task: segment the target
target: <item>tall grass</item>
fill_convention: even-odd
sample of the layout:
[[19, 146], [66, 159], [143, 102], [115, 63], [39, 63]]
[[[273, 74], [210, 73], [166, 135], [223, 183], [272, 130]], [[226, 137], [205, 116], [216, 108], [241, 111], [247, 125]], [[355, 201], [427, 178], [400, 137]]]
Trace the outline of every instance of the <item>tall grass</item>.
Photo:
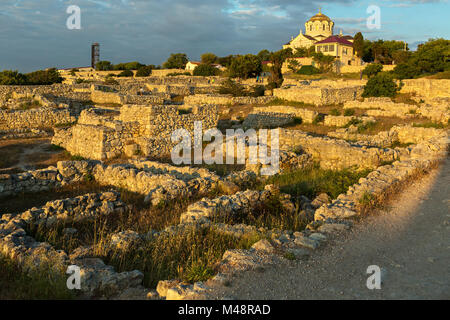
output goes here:
[[311, 199], [322, 193], [327, 193], [330, 197], [335, 198], [340, 194], [346, 192], [350, 186], [358, 182], [359, 178], [366, 177], [372, 170], [367, 170], [359, 171], [350, 169], [336, 170], [329, 170], [321, 169], [317, 164], [311, 168], [296, 170], [273, 176], [266, 180], [265, 184], [274, 184], [279, 186], [281, 191], [294, 197], [298, 197], [302, 195], [306, 196]]
[[74, 299], [76, 296], [74, 292], [67, 289], [66, 282], [67, 278], [62, 270], [59, 274], [48, 266], [42, 266], [37, 269], [25, 270], [10, 259], [0, 254], [0, 300], [15, 299], [19, 300], [28, 299], [37, 299], [41, 300], [56, 299]]
[[190, 283], [207, 280], [215, 274], [224, 252], [229, 249], [248, 249], [251, 245], [259, 240], [258, 234], [245, 235], [242, 239], [220, 233], [215, 228], [205, 227], [200, 229], [193, 229], [182, 233], [170, 235], [166, 234], [144, 242], [134, 250], [123, 251], [117, 250], [110, 252], [100, 245], [97, 247], [97, 251], [107, 264], [112, 265], [119, 271], [141, 270], [144, 274], [144, 286], [154, 288], [160, 280], [173, 279], [179, 279]]

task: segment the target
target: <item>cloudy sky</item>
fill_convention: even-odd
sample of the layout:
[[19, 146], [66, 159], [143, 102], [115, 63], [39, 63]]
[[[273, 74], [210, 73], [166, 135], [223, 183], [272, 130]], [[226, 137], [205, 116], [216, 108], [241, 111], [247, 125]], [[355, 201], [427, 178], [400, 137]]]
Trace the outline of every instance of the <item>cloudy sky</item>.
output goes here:
[[[345, 34], [353, 34], [360, 30], [368, 39], [394, 39], [407, 41], [413, 47], [427, 39], [439, 37], [450, 38], [450, 21], [448, 17], [450, 6], [448, 0], [388, 0], [370, 1], [339, 0], [333, 1], [287, 0], [0, 0], [0, 69], [14, 69], [24, 72], [50, 67], [63, 67], [86, 66], [90, 65], [90, 44], [98, 41], [101, 45], [101, 59], [116, 62], [139, 61], [146, 64], [162, 64], [171, 52], [186, 52], [190, 59], [197, 60], [203, 52], [213, 52], [219, 55], [256, 53], [263, 49], [278, 50], [304, 27], [304, 23], [322, 7], [322, 12], [335, 21], [335, 33], [342, 29]], [[381, 10], [381, 29], [367, 29], [366, 20], [369, 15], [366, 11], [369, 5], [378, 5]], [[66, 11], [71, 4], [81, 8], [81, 30], [69, 30], [65, 24], [70, 15]]]

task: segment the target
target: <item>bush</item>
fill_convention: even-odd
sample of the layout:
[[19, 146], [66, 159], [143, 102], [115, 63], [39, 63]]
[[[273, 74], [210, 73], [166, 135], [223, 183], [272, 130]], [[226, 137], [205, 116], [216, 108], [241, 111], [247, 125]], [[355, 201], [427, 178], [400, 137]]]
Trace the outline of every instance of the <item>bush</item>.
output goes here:
[[376, 75], [383, 70], [383, 65], [376, 63], [373, 64], [369, 64], [368, 67], [367, 65], [363, 71], [363, 75], [367, 75], [368, 78], [372, 78], [371, 77]]
[[134, 75], [134, 73], [130, 70], [125, 70], [123, 71], [116, 76], [118, 77], [133, 77]]
[[95, 69], [98, 71], [106, 71], [113, 70], [113, 66], [110, 61], [100, 61], [96, 64]]
[[386, 73], [381, 73], [377, 75], [370, 78], [364, 88], [363, 97], [394, 97], [400, 89], [398, 85], [395, 82], [392, 76]]
[[244, 86], [236, 82], [231, 79], [227, 79], [227, 80], [223, 82], [222, 86], [218, 88], [220, 89], [217, 91], [221, 94], [230, 94], [235, 97], [240, 96], [246, 96], [247, 94], [246, 90], [245, 90]]
[[168, 59], [163, 65], [164, 68], [169, 69], [184, 69], [188, 61], [187, 55], [183, 53], [178, 53], [174, 54], [172, 53]]
[[22, 74], [17, 71], [8, 70], [4, 70], [6, 71], [0, 72], [0, 85], [22, 85], [26, 84], [26, 79], [25, 75]]
[[320, 72], [321, 71], [317, 68], [311, 65], [304, 65], [296, 72], [297, 74], [306, 75], [310, 75], [319, 74]]
[[34, 85], [50, 85], [56, 83], [61, 83], [63, 79], [60, 76], [59, 72], [55, 68], [51, 68], [46, 70], [41, 70], [26, 74], [27, 84]]
[[421, 76], [430, 75], [450, 70], [449, 50], [450, 46], [450, 40], [440, 39], [432, 39], [426, 43], [419, 46], [417, 51], [410, 55], [409, 59], [404, 62], [397, 65], [393, 71], [397, 79], [403, 79], [416, 78]]
[[229, 68], [231, 78], [237, 77], [246, 79], [248, 78], [255, 77], [262, 72], [262, 65], [261, 61], [259, 57], [251, 54], [249, 54], [242, 56], [238, 56], [234, 58]]
[[330, 111], [330, 115], [335, 116], [340, 116], [341, 114], [341, 112], [337, 109], [335, 108]]
[[147, 66], [144, 66], [138, 69], [137, 74], [136, 72], [136, 77], [147, 77], [151, 75], [153, 68], [153, 66], [149, 66], [151, 65]]
[[353, 109], [345, 109], [344, 114], [344, 116], [353, 116], [355, 114], [355, 110]]
[[219, 70], [215, 67], [209, 64], [203, 63], [199, 65], [194, 69], [193, 74], [195, 76], [213, 76], [217, 75]]

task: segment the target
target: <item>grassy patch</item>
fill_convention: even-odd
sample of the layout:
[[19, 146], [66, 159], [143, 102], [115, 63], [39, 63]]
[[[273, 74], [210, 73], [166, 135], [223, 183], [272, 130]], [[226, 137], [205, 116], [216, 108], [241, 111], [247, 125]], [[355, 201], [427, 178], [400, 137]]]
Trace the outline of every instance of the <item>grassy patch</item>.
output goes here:
[[25, 271], [12, 260], [0, 254], [0, 299], [3, 300], [15, 299], [20, 300], [37, 299], [41, 300], [56, 299], [71, 299], [75, 298], [75, 293], [67, 289], [66, 282], [67, 278], [63, 272], [59, 273], [52, 272], [48, 267], [42, 267], [39, 269], [31, 271]]
[[41, 105], [39, 101], [35, 100], [29, 100], [31, 101], [27, 101], [20, 104], [19, 107], [20, 110], [27, 110], [35, 108], [39, 108]]
[[430, 122], [426, 122], [424, 123], [413, 123], [413, 127], [433, 128], [440, 129], [444, 129], [445, 127], [445, 125], [441, 123]]
[[345, 109], [344, 112], [344, 116], [353, 116], [355, 114], [355, 110], [353, 109]]
[[341, 112], [337, 109], [335, 108], [330, 111], [330, 115], [335, 116], [340, 116], [341, 114]]
[[303, 169], [284, 173], [270, 177], [265, 184], [274, 184], [279, 186], [281, 191], [289, 194], [294, 197], [304, 195], [311, 199], [317, 196], [321, 193], [326, 193], [333, 198], [335, 198], [340, 194], [346, 192], [350, 186], [358, 182], [359, 179], [367, 176], [372, 170], [368, 170], [358, 171], [349, 169], [339, 170], [329, 170], [321, 169], [317, 165], [309, 169]]
[[[192, 230], [182, 234], [166, 236], [161, 236], [151, 241], [147, 241], [136, 249], [128, 252], [117, 251], [111, 254], [103, 256], [105, 263], [112, 265], [120, 272], [122, 271], [141, 270], [144, 274], [144, 285], [150, 288], [154, 288], [157, 284], [159, 280], [174, 279], [174, 278], [189, 282], [203, 281], [208, 279], [216, 273], [218, 265], [225, 251], [229, 249], [247, 249], [260, 238], [255, 234], [251, 235], [247, 235], [242, 238], [221, 234], [213, 228], [203, 228], [197, 231]], [[103, 248], [99, 247], [100, 256]]]
[[314, 107], [314, 105], [296, 101], [290, 101], [283, 99], [277, 98], [273, 100], [266, 104], [268, 106], [278, 106], [280, 105], [285, 106], [289, 106], [301, 108], [308, 107]]

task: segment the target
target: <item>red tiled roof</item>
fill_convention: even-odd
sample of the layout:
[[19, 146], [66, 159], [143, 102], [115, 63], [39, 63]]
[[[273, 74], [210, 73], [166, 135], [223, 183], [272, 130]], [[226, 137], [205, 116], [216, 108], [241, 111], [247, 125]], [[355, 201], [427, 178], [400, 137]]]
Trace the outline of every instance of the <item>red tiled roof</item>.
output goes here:
[[335, 35], [327, 38], [316, 43], [317, 46], [317, 44], [330, 43], [337, 43], [350, 46], [353, 46], [353, 43], [342, 37]]

